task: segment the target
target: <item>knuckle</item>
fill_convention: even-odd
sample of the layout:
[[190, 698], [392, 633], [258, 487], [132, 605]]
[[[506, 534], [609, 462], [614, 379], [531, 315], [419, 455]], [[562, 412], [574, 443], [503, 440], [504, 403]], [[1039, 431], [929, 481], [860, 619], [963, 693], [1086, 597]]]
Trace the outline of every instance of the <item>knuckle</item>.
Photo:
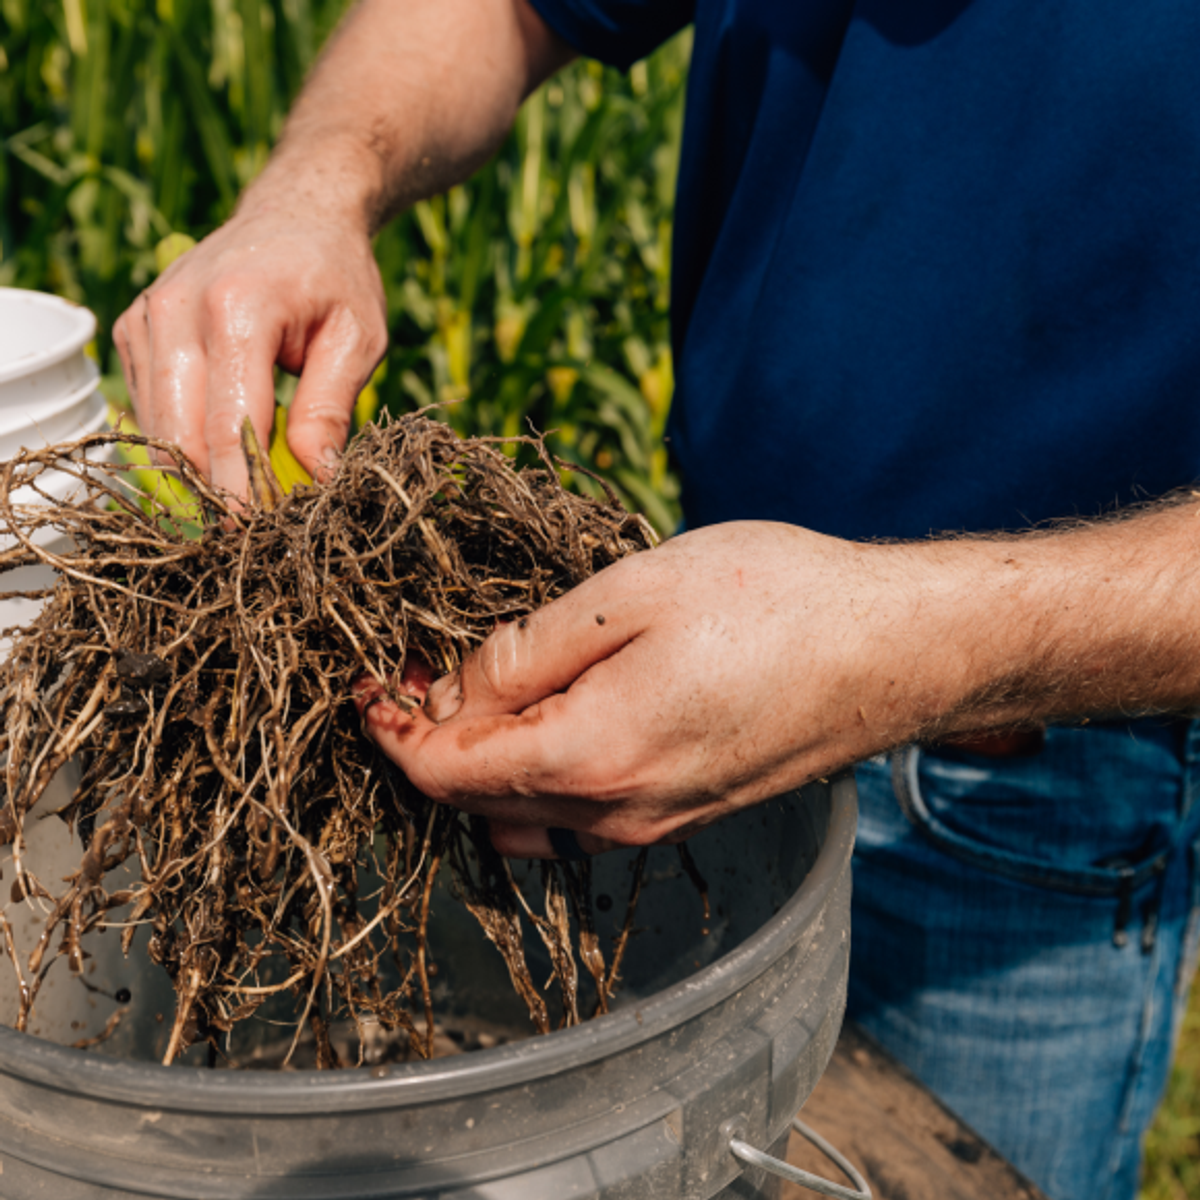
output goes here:
[[205, 290], [201, 301], [204, 314], [208, 322], [219, 327], [229, 327], [246, 319], [252, 319], [254, 315], [250, 284], [238, 274], [226, 274], [209, 284]]
[[143, 300], [146, 311], [146, 318], [152, 326], [170, 320], [174, 310], [177, 306], [173, 290], [166, 287], [157, 287], [145, 293]]
[[296, 412], [297, 432], [302, 433], [304, 425], [316, 425], [328, 430], [340, 433], [348, 432], [350, 425], [350, 407], [333, 396], [324, 395], [308, 404], [301, 410]]
[[204, 440], [209, 451], [214, 454], [221, 455], [240, 452], [241, 446], [240, 430], [236, 415], [219, 408], [209, 410], [206, 414], [204, 425]]
[[364, 332], [364, 355], [372, 364], [376, 364], [382, 360], [388, 349], [388, 338], [386, 328], [380, 324]]
[[589, 755], [585, 763], [580, 764], [577, 774], [579, 788], [583, 794], [593, 799], [608, 803], [618, 803], [646, 791], [646, 764], [643, 756], [627, 747], [616, 745], [606, 747], [603, 757]]
[[456, 795], [442, 785], [441, 781], [435, 776], [426, 771], [419, 766], [410, 763], [403, 768], [410, 782], [424, 797], [441, 805], [451, 804]]
[[378, 363], [387, 351], [388, 343], [386, 320], [372, 309], [364, 313], [355, 307], [343, 305], [336, 308], [331, 314], [327, 324], [328, 331], [334, 339], [341, 340], [345, 349], [341, 355], [348, 364], [361, 364], [364, 385]]
[[419, 753], [408, 756], [404, 768], [410, 780], [422, 794], [439, 804], [460, 807], [472, 793], [468, 780], [462, 777], [462, 772], [453, 769], [453, 765], [438, 761], [431, 761]]

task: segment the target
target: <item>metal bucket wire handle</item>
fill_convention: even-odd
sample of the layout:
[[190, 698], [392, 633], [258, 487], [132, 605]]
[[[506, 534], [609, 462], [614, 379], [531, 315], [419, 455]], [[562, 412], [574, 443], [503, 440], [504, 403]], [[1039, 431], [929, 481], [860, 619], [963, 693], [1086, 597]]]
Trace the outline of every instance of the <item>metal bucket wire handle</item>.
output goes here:
[[827, 1141], [797, 1117], [792, 1120], [792, 1127], [820, 1150], [845, 1173], [858, 1190], [845, 1187], [791, 1165], [751, 1146], [733, 1133], [730, 1138], [729, 1149], [739, 1159], [814, 1192], [841, 1200], [873, 1200], [870, 1187], [853, 1165]]

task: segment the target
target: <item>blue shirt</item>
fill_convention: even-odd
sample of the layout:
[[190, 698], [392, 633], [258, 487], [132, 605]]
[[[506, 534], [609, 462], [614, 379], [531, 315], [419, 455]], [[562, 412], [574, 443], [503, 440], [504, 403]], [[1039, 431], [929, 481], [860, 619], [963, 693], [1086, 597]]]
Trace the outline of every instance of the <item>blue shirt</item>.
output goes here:
[[624, 68], [693, 19], [695, 30], [676, 219], [673, 292], [677, 393], [668, 435], [683, 476], [689, 525], [741, 518], [776, 518], [847, 537], [920, 537], [934, 530], [1018, 528], [1053, 517], [1089, 515], [1186, 485], [1200, 476], [1200, 8], [1193, 0], [587, 0], [532, 0], [548, 24], [582, 52]]

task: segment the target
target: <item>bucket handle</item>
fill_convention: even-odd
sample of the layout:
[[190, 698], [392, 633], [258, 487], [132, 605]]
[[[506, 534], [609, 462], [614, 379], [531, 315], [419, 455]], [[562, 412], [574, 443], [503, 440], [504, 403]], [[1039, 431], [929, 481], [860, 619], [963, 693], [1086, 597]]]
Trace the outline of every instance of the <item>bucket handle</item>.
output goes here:
[[792, 1128], [820, 1150], [845, 1173], [858, 1190], [845, 1187], [791, 1165], [746, 1143], [738, 1134], [745, 1130], [730, 1126], [741, 1125], [741, 1121], [725, 1123], [730, 1135], [729, 1146], [731, 1153], [739, 1159], [814, 1192], [841, 1200], [873, 1200], [870, 1187], [853, 1165], [827, 1141], [797, 1117], [792, 1120]]

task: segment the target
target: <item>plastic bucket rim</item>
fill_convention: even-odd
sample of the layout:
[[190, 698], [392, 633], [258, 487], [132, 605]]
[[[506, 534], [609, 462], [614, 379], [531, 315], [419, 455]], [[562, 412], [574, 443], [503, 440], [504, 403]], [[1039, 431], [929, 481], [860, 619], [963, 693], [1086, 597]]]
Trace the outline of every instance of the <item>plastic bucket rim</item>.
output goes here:
[[[105, 472], [117, 461], [116, 454], [120, 436], [110, 423], [107, 403], [100, 403], [86, 420], [80, 424], [81, 433], [64, 441], [31, 448], [36, 453], [54, 446], [60, 447], [88, 439], [88, 444], [76, 448], [73, 454], [61, 456], [59, 462], [68, 462], [78, 467]], [[74, 478], [71, 472], [63, 470], [56, 466], [47, 465], [36, 478], [45, 480]], [[5, 465], [9, 460], [0, 459], [0, 466]], [[42, 486], [47, 490], [55, 490], [47, 484]]]
[[0, 288], [0, 304], [10, 297], [35, 306], [40, 306], [66, 314], [78, 322], [70, 334], [50, 347], [32, 352], [0, 365], [0, 386], [23, 377], [33, 375], [67, 359], [82, 350], [95, 335], [97, 324], [94, 314], [87, 308], [52, 294], [22, 288]]
[[[60, 502], [73, 491], [85, 486], [82, 480], [69, 472], [57, 469], [47, 469], [38, 476], [39, 487]], [[89, 448], [102, 454], [93, 453], [85, 458], [72, 460], [100, 472], [115, 462], [114, 446], [102, 443]], [[49, 551], [57, 543], [69, 544], [70, 535], [57, 527], [47, 526], [32, 537], [33, 543]], [[21, 493], [28, 488], [20, 488], [13, 492], [11, 503], [14, 510], [35, 509], [47, 502], [33, 493], [23, 497]], [[108, 419], [107, 406], [100, 406], [79, 436], [91, 436], [104, 430]], [[4, 518], [0, 515], [0, 551], [10, 550], [20, 542], [11, 532], [4, 532], [9, 528]]]
[[786, 902], [760, 929], [718, 960], [641, 1003], [564, 1030], [448, 1059], [403, 1065], [402, 1073], [375, 1076], [376, 1068], [276, 1073], [237, 1071], [214, 1072], [103, 1058], [27, 1035], [0, 1024], [0, 1075], [14, 1075], [31, 1082], [162, 1111], [199, 1114], [217, 1107], [227, 1113], [281, 1116], [355, 1110], [417, 1106], [536, 1081], [570, 1071], [649, 1041], [722, 1002], [768, 970], [795, 943], [794, 924], [811, 925], [849, 864], [857, 822], [857, 799], [851, 771], [831, 780], [829, 823], [826, 838], [808, 875]]
[[37, 415], [33, 415], [34, 405], [23, 403], [9, 407], [0, 402], [0, 440], [25, 430], [37, 431], [39, 421], [48, 421], [62, 416], [67, 411], [99, 393], [100, 372], [95, 363], [86, 359], [86, 380], [69, 392], [52, 398], [47, 402], [39, 402]]

